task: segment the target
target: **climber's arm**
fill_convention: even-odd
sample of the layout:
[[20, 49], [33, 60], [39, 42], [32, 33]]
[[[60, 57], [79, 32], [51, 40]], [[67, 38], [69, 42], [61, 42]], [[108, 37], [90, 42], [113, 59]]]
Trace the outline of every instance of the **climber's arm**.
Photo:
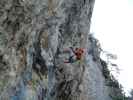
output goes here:
[[71, 50], [68, 48], [66, 48], [62, 51], [65, 52], [69, 52]]
[[75, 51], [73, 47], [70, 47], [70, 48], [75, 55], [76, 51], [76, 49]]
[[73, 53], [74, 51], [75, 50], [71, 47], [67, 48], [66, 48], [62, 51], [66, 52], [70, 52], [72, 50]]

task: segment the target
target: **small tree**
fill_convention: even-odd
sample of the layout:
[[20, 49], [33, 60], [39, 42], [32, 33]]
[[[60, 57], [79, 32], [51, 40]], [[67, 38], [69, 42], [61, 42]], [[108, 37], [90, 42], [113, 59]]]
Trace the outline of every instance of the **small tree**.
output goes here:
[[131, 89], [130, 93], [129, 100], [133, 100], [133, 89]]

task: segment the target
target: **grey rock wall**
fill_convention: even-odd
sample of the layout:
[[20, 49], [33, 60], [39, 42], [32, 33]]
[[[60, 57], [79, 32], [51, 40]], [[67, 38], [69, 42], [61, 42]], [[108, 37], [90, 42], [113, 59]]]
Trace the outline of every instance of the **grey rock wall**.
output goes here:
[[[90, 26], [90, 22], [94, 4], [94, 0], [0, 0], [0, 81], [0, 100], [108, 100], [108, 95], [105, 89], [104, 79], [101, 72], [98, 64], [92, 60], [93, 55], [90, 56], [88, 52], [88, 35]], [[86, 52], [81, 62], [76, 62], [72, 64], [64, 64], [63, 60], [69, 55], [60, 53], [64, 48], [67, 48], [71, 46], [76, 47], [81, 47], [85, 48]]]
[[87, 65], [85, 75], [86, 79], [85, 80], [87, 84], [86, 88], [88, 89], [88, 92], [87, 92], [89, 96], [89, 99], [87, 100], [112, 100], [109, 95], [110, 95], [110, 88], [105, 84], [107, 83], [104, 77], [103, 72], [103, 66], [101, 64], [100, 60], [100, 56], [101, 48], [98, 40], [96, 39], [91, 35], [89, 35], [88, 51], [87, 60]]

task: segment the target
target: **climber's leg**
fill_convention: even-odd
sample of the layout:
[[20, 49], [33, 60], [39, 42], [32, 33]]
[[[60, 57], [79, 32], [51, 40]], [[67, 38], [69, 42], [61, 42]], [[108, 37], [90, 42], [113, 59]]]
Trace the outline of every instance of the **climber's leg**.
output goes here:
[[77, 61], [76, 56], [72, 55], [74, 56], [70, 56], [69, 59], [64, 61], [64, 63], [75, 63], [73, 62]]
[[69, 62], [72, 63], [73, 63], [77, 61], [77, 59], [75, 55], [71, 56], [70, 55]]
[[74, 56], [70, 56], [67, 60], [64, 61], [64, 63], [72, 63], [72, 57]]
[[69, 60], [65, 60], [64, 63], [70, 63]]

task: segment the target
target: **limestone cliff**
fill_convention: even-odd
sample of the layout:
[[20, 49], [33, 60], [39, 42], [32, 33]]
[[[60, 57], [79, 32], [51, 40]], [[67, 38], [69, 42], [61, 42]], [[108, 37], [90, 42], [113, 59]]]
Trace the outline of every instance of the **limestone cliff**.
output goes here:
[[[95, 47], [95, 43], [89, 35], [90, 22], [92, 14], [94, 4], [94, 0], [0, 0], [0, 81], [0, 100], [110, 100], [109, 96], [108, 89], [105, 85], [105, 80], [102, 74], [102, 67], [99, 60], [99, 52], [97, 47]], [[85, 53], [81, 61], [70, 64], [63, 63], [63, 61], [68, 55], [60, 53], [63, 49], [72, 46], [73, 47], [80, 47], [85, 48]]]

